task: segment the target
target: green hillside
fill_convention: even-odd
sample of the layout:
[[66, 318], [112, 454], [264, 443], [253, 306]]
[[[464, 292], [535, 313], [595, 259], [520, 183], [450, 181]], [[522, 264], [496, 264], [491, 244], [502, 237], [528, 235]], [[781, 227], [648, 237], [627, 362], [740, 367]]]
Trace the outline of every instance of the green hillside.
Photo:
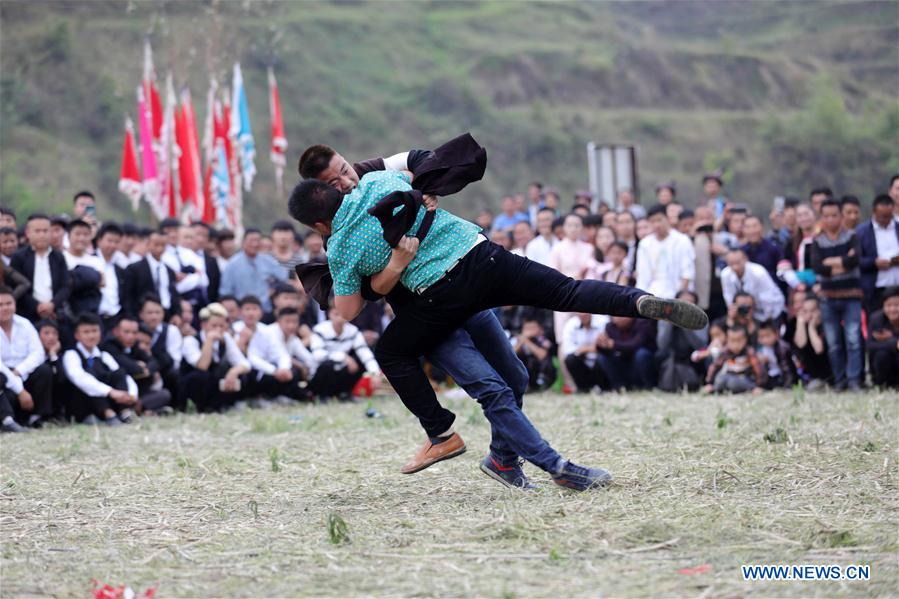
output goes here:
[[636, 143], [644, 198], [658, 180], [675, 178], [686, 202], [699, 193], [698, 173], [716, 167], [726, 168], [731, 196], [761, 206], [782, 193], [804, 195], [812, 184], [831, 184], [839, 193], [854, 192], [867, 200], [899, 166], [899, 2], [391, 2], [116, 2], [2, 1], [0, 13], [0, 202], [21, 210], [64, 210], [76, 188], [99, 191], [101, 216], [127, 216], [126, 200], [116, 190], [123, 119], [134, 112], [134, 89], [140, 80], [143, 37], [150, 34], [160, 77], [171, 68], [177, 85], [190, 85], [201, 124], [209, 75], [228, 82], [233, 61], [241, 60], [258, 148], [258, 178], [244, 208], [248, 224], [265, 224], [284, 212], [268, 157], [269, 125], [265, 66], [274, 63], [281, 91], [289, 148], [287, 183], [291, 183], [299, 150], [314, 142], [331, 143], [352, 159], [436, 144], [467, 129], [489, 149], [488, 176], [457, 200], [461, 211], [470, 214], [481, 204], [495, 205], [504, 190], [522, 191], [528, 180], [538, 179], [559, 187], [565, 196], [586, 184], [585, 144], [588, 140]]

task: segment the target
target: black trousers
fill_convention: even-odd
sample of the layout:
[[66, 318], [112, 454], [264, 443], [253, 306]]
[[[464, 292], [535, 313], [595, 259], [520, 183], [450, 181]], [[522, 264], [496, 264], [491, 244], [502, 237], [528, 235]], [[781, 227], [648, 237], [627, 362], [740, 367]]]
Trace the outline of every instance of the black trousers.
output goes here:
[[301, 372], [296, 368], [292, 368], [293, 378], [287, 382], [280, 382], [274, 376], [268, 375], [263, 375], [259, 377], [257, 371], [252, 371], [248, 378], [252, 381], [248, 387], [248, 395], [260, 395], [271, 398], [281, 395], [289, 397], [296, 400], [304, 399], [309, 395], [305, 388], [300, 387], [300, 383], [305, 380]]
[[531, 390], [537, 390], [542, 391], [553, 385], [557, 376], [557, 372], [552, 360], [552, 354], [549, 354], [542, 360], [533, 355], [527, 354], [519, 354], [519, 358], [524, 364], [528, 372], [528, 388]]
[[[310, 382], [310, 389], [316, 395], [329, 397], [351, 392], [356, 383], [360, 380], [364, 372], [361, 366], [355, 373], [350, 373], [345, 365], [328, 360], [318, 366], [315, 374]], [[419, 371], [430, 389], [430, 385], [419, 365]], [[418, 366], [418, 357], [414, 358]]]
[[636, 302], [645, 292], [637, 289], [600, 281], [577, 281], [553, 269], [513, 254], [486, 240], [474, 248], [440, 280], [421, 294], [413, 294], [413, 300], [400, 311], [384, 332], [375, 350], [377, 360], [386, 376], [408, 409], [418, 417], [428, 436], [436, 436], [450, 428], [456, 416], [440, 405], [417, 359], [435, 347], [473, 315], [485, 309], [509, 305], [524, 305], [564, 312], [582, 312], [637, 317]]
[[186, 406], [188, 400], [192, 400], [200, 413], [221, 411], [231, 407], [237, 401], [243, 397], [246, 386], [246, 380], [241, 376], [242, 390], [237, 392], [221, 392], [219, 385], [223, 378], [218, 371], [208, 371], [192, 370], [181, 377], [181, 388], [182, 392], [181, 405]]
[[592, 366], [588, 366], [584, 355], [570, 354], [565, 357], [565, 365], [573, 380], [578, 391], [583, 392], [589, 391], [595, 386], [610, 388], [597, 358]]
[[894, 387], [899, 386], [899, 352], [895, 349], [873, 351], [870, 353], [870, 365], [873, 384], [884, 387]]
[[110, 409], [118, 412], [116, 403], [107, 396], [88, 396], [72, 384], [68, 388], [66, 410], [68, 416], [79, 423], [91, 414], [100, 419], [104, 419], [106, 410]]
[[49, 364], [45, 363], [37, 367], [29, 376], [24, 385], [26, 390], [31, 394], [34, 404], [34, 409], [29, 413], [45, 418], [49, 418], [54, 415], [53, 392], [55, 374], [52, 367]]

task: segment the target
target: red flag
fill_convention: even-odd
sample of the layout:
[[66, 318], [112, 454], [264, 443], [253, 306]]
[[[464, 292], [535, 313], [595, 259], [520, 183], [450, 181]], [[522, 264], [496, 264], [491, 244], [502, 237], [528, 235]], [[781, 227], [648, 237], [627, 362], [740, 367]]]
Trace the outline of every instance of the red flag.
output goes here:
[[181, 198], [183, 205], [191, 207], [192, 217], [196, 219], [203, 219], [206, 212], [203, 190], [202, 168], [196, 133], [196, 122], [189, 90], [185, 88], [181, 94], [181, 106], [179, 112], [179, 121], [176, 128], [176, 134], [181, 154], [179, 160], [179, 178], [181, 186]]
[[154, 143], [158, 141], [160, 137], [164, 119], [162, 105], [159, 93], [156, 84], [156, 72], [153, 64], [152, 49], [149, 40], [146, 38], [144, 52], [143, 79], [142, 84], [144, 88], [144, 94], [152, 115], [152, 131]]
[[131, 201], [133, 211], [137, 210], [142, 193], [143, 186], [140, 174], [136, 155], [133, 124], [130, 117], [126, 119], [125, 130], [122, 153], [122, 160], [120, 172], [120, 177], [118, 185], [120, 191], [126, 195]]
[[271, 143], [270, 158], [275, 167], [277, 189], [280, 194], [282, 190], [282, 185], [283, 171], [286, 163], [285, 154], [288, 144], [285, 136], [281, 111], [281, 105], [277, 83], [274, 75], [273, 68], [269, 66], [268, 71], [268, 77], [270, 93], [271, 135]]

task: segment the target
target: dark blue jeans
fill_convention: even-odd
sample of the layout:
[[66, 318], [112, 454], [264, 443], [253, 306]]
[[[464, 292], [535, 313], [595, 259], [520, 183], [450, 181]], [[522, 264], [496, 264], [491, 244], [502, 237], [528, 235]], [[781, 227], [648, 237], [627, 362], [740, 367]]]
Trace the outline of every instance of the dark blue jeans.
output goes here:
[[383, 333], [375, 350], [376, 357], [385, 375], [408, 409], [417, 416], [429, 436], [439, 435], [451, 426], [456, 416], [440, 406], [417, 358], [427, 354], [476, 313], [489, 308], [510, 305], [524, 305], [559, 311], [638, 317], [636, 300], [647, 293], [637, 289], [600, 281], [579, 281], [563, 275], [559, 271], [510, 253], [498, 245], [488, 241], [475, 246], [450, 272], [420, 295], [413, 294], [413, 299], [401, 310]]
[[861, 384], [863, 376], [864, 359], [861, 335], [861, 299], [839, 299], [825, 298], [821, 303], [822, 320], [824, 327], [829, 361], [831, 366], [834, 382], [839, 383], [846, 381]]
[[606, 376], [612, 389], [629, 388], [651, 389], [655, 383], [655, 371], [654, 356], [653, 352], [642, 346], [631, 357], [618, 353], [600, 353], [598, 357], [598, 363]]
[[427, 355], [428, 359], [448, 374], [471, 396], [477, 399], [491, 425], [492, 435], [490, 449], [495, 458], [503, 465], [513, 465], [519, 456], [548, 472], [553, 472], [560, 456], [544, 439], [522, 411], [522, 399], [528, 385], [528, 372], [513, 350], [498, 320], [492, 311], [485, 310], [471, 317], [445, 341]]

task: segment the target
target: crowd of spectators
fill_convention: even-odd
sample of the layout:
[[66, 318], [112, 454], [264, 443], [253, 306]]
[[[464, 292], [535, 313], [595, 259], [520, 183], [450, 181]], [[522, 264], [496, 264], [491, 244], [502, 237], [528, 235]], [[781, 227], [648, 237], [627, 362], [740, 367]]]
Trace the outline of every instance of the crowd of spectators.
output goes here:
[[[511, 344], [529, 371], [531, 391], [559, 387], [565, 392], [657, 388], [664, 391], [757, 392], [800, 384], [809, 389], [857, 390], [867, 385], [899, 388], [899, 174], [869, 204], [849, 195], [838, 198], [827, 188], [812, 189], [806, 200], [778, 197], [767, 215], [727, 198], [721, 175], [703, 177], [704, 198], [680, 200], [674, 181], [657, 186], [654, 199], [641, 204], [630, 189], [621, 190], [614, 202], [597, 201], [589, 192], [577, 192], [572, 203], [534, 181], [525, 194], [504, 196], [498, 215], [482, 209], [476, 220], [494, 242], [573, 277], [636, 286], [654, 294], [698, 303], [712, 319], [707, 331], [688, 331], [650, 320], [550, 312], [518, 305], [497, 309]], [[392, 315], [384, 302], [370, 303], [352, 323], [308, 297], [294, 275], [296, 264], [326, 261], [325, 241], [316, 231], [298, 232], [290, 221], [277, 221], [269, 230], [247, 229], [239, 240], [229, 231], [166, 219], [155, 229], [98, 221], [92, 193], [75, 194], [71, 215], [19, 214], [0, 206], [0, 416], [3, 431], [22, 432], [51, 420], [120, 425], [138, 417], [191, 409], [204, 412], [335, 398], [352, 401], [353, 393], [380, 385], [379, 369], [371, 350]], [[436, 368], [427, 368], [437, 385], [443, 377]]]

